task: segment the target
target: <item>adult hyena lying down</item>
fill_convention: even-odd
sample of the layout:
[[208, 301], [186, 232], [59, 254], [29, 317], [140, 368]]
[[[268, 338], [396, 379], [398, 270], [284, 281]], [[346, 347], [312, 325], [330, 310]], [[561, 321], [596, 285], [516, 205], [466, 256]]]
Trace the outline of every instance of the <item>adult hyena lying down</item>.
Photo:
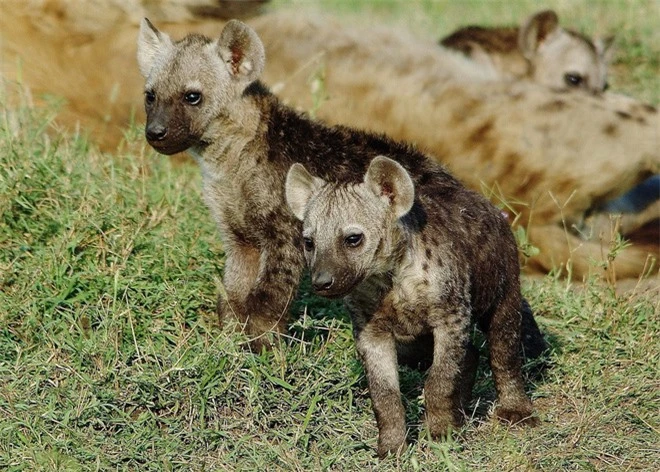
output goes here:
[[[284, 198], [284, 180], [289, 167], [295, 162], [302, 162], [321, 177], [351, 182], [362, 178], [371, 157], [384, 153], [397, 159], [416, 176], [416, 184], [422, 193], [440, 170], [430, 159], [406, 145], [392, 141], [385, 137], [342, 127], [331, 128], [313, 121], [285, 106], [258, 81], [265, 64], [263, 45], [254, 31], [239, 21], [228, 22], [218, 41], [194, 34], [176, 42], [144, 20], [138, 40], [138, 62], [145, 79], [146, 135], [148, 142], [159, 152], [168, 155], [188, 150], [200, 165], [203, 182], [203, 196], [219, 226], [226, 255], [224, 277], [227, 298], [219, 297], [218, 310], [221, 318], [236, 317], [259, 348], [265, 340], [259, 337], [268, 331], [285, 332], [288, 306], [296, 291], [304, 265], [300, 229], [301, 225], [289, 211]], [[524, 338], [525, 347], [536, 353], [544, 343], [529, 311], [524, 309], [525, 326], [530, 327]], [[447, 175], [447, 181], [456, 182]]]
[[531, 14], [520, 27], [491, 27], [469, 26], [459, 29], [441, 40], [440, 44], [448, 48], [459, 50], [467, 56], [489, 68], [493, 68], [500, 77], [512, 79], [529, 79], [546, 86], [556, 89], [581, 89], [593, 92], [601, 92], [607, 88], [607, 70], [613, 38], [593, 40], [577, 32], [561, 28], [557, 14], [550, 9]]
[[302, 220], [305, 255], [314, 288], [318, 294], [330, 297], [343, 297], [351, 315], [357, 348], [365, 367], [379, 432], [378, 451], [381, 456], [401, 450], [406, 438], [405, 412], [400, 396], [397, 363], [397, 344], [415, 345], [421, 337], [433, 335], [432, 362], [424, 388], [427, 425], [433, 437], [441, 436], [462, 421], [461, 406], [469, 396], [475, 371], [476, 349], [470, 342], [471, 327], [475, 322], [487, 333], [491, 364], [498, 396], [497, 417], [516, 422], [531, 420], [532, 406], [523, 389], [519, 351], [521, 301], [517, 247], [509, 226], [498, 210], [482, 196], [465, 188], [441, 169], [413, 176], [424, 184], [416, 186], [407, 171], [396, 162], [381, 155], [372, 160], [362, 182], [346, 184], [328, 183], [312, 175], [299, 163], [291, 167], [286, 180], [286, 199], [293, 213]]
[[[492, 75], [470, 60], [437, 47], [436, 40], [414, 37], [400, 29], [371, 26], [352, 27], [350, 17], [339, 21], [329, 15], [318, 16], [282, 11], [249, 20], [264, 40], [269, 60], [263, 79], [275, 87], [284, 101], [306, 111], [319, 105], [310, 92], [309, 75], [324, 70], [325, 100], [316, 110], [316, 115], [332, 124], [343, 124], [387, 134], [398, 140], [412, 142], [448, 167], [469, 187], [505, 198], [520, 216], [515, 223], [526, 227], [530, 242], [542, 250], [531, 259], [526, 267], [546, 271], [571, 263], [574, 276], [579, 277], [594, 272], [594, 262], [603, 260], [603, 242], [596, 236], [588, 241], [574, 231], [570, 222], [580, 222], [597, 207], [629, 189], [660, 169], [660, 114], [641, 102], [607, 93], [600, 97], [554, 92], [533, 84], [503, 84], [490, 81]], [[133, 116], [132, 110], [142, 101], [142, 79], [134, 64], [136, 26], [130, 19], [141, 17], [138, 5], [153, 6], [157, 2], [123, 3], [120, 13], [98, 9], [80, 11], [80, 2], [51, 1], [40, 10], [34, 3], [10, 0], [13, 5], [0, 15], [0, 70], [6, 80], [17, 80], [32, 90], [35, 99], [44, 93], [64, 96], [67, 101], [57, 119], [75, 129], [77, 124], [95, 140], [103, 140], [107, 148], [116, 146]], [[167, 17], [168, 8], [158, 11], [170, 32], [180, 36], [192, 30], [215, 36], [225, 22], [197, 17], [193, 23], [190, 11]], [[646, 256], [660, 252], [657, 245], [628, 247], [613, 262], [620, 277], [635, 277], [644, 271]], [[103, 5], [118, 7], [119, 1]]]

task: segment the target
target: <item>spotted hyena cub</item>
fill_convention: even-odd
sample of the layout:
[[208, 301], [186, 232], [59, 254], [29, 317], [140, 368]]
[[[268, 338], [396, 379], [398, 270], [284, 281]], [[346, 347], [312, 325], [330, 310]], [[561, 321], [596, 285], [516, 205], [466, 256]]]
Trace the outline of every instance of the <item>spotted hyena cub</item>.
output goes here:
[[520, 27], [493, 27], [467, 26], [456, 31], [440, 41], [443, 46], [461, 51], [467, 56], [491, 68], [504, 78], [515, 79], [527, 78], [556, 89], [582, 89], [594, 92], [602, 92], [607, 86], [607, 67], [611, 54], [612, 37], [593, 40], [579, 33], [560, 27], [557, 14], [552, 9], [531, 14]]
[[365, 367], [379, 432], [378, 452], [381, 456], [404, 448], [406, 435], [405, 414], [400, 397], [396, 349], [414, 349], [417, 342], [430, 335], [433, 339], [432, 362], [425, 385], [426, 422], [432, 436], [442, 436], [462, 421], [461, 404], [469, 398], [477, 355], [470, 341], [471, 327], [476, 323], [487, 335], [498, 400], [497, 416], [512, 422], [533, 422], [532, 405], [523, 388], [519, 350], [521, 327], [518, 252], [511, 230], [499, 211], [481, 196], [439, 173], [427, 175], [425, 185], [416, 187], [410, 174], [398, 162], [379, 155], [371, 161], [360, 183], [330, 183], [311, 175], [302, 164], [293, 164], [288, 173], [285, 186], [287, 203], [296, 217], [303, 221], [304, 254], [310, 270], [313, 288], [318, 294], [329, 297], [343, 297], [352, 318], [357, 348]]

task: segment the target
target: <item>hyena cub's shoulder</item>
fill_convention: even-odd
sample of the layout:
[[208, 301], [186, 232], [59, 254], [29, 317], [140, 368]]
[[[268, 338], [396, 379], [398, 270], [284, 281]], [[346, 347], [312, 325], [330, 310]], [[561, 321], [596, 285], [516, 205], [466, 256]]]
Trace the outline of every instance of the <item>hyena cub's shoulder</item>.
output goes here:
[[467, 56], [494, 70], [503, 77], [519, 79], [526, 78], [556, 89], [582, 89], [601, 93], [607, 86], [607, 67], [611, 54], [612, 37], [593, 40], [579, 33], [560, 27], [557, 14], [550, 9], [532, 14], [518, 27], [494, 27], [490, 28], [475, 26], [461, 28], [440, 41], [443, 46], [461, 51]]
[[410, 174], [397, 162], [382, 156], [372, 159], [361, 183], [327, 183], [311, 174], [300, 164], [294, 164], [288, 172], [285, 188], [287, 203], [296, 217], [302, 220], [305, 254], [315, 292], [328, 297], [343, 297], [352, 319], [357, 349], [364, 363], [379, 430], [379, 455], [400, 451], [405, 445], [405, 413], [400, 398], [396, 353], [422, 350], [429, 335], [433, 340], [432, 361], [425, 387], [426, 422], [432, 437], [442, 436], [463, 420], [461, 410], [469, 400], [474, 379], [477, 352], [470, 342], [471, 327], [475, 322], [487, 333], [499, 404], [495, 414], [500, 418], [515, 423], [532, 419], [532, 406], [522, 386], [520, 350], [522, 300], [520, 293], [516, 244], [509, 228], [497, 209], [483, 198], [442, 173], [432, 175], [416, 189]]

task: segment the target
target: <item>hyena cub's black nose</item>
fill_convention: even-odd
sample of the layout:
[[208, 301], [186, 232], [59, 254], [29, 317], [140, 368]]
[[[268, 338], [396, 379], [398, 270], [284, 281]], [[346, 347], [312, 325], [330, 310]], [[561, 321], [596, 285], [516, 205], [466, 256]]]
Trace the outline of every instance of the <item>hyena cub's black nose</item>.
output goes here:
[[167, 133], [167, 127], [159, 124], [155, 124], [147, 126], [146, 131], [146, 136], [149, 141], [161, 141], [166, 137]]
[[312, 275], [312, 285], [315, 291], [325, 291], [331, 288], [334, 282], [334, 279], [330, 273], [326, 272], [320, 272]]

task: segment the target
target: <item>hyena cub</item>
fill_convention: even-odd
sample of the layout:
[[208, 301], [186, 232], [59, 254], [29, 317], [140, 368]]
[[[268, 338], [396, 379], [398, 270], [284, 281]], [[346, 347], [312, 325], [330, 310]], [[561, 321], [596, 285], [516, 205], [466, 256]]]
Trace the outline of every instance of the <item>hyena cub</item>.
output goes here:
[[288, 172], [285, 189], [287, 202], [295, 216], [303, 221], [304, 252], [315, 292], [328, 297], [343, 297], [351, 314], [357, 348], [365, 367], [379, 432], [378, 451], [381, 456], [404, 448], [406, 435], [405, 414], [400, 397], [397, 361], [397, 347], [414, 348], [416, 341], [432, 334], [433, 343], [432, 360], [425, 386], [426, 422], [432, 436], [442, 436], [462, 421], [461, 405], [469, 399], [477, 356], [470, 340], [471, 327], [476, 323], [487, 335], [498, 400], [497, 416], [513, 422], [533, 422], [531, 402], [524, 392], [519, 351], [521, 320], [518, 251], [512, 232], [500, 212], [481, 196], [439, 173], [429, 176], [425, 185], [416, 187], [408, 171], [388, 157], [378, 156], [372, 160], [361, 183], [328, 183], [312, 175], [300, 164], [294, 164]]
[[491, 27], [467, 26], [456, 31], [440, 41], [443, 46], [460, 51], [472, 59], [494, 70], [504, 78], [513, 79], [527, 78], [555, 89], [581, 89], [593, 92], [601, 92], [607, 88], [607, 68], [611, 53], [612, 37], [593, 41], [580, 33], [560, 28], [557, 14], [550, 9], [532, 14], [520, 27]]

